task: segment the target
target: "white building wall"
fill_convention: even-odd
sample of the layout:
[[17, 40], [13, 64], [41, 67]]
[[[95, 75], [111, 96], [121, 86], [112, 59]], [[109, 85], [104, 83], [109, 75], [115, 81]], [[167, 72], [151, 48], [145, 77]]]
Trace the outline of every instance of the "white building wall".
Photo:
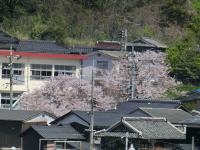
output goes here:
[[[31, 91], [35, 89], [36, 88], [38, 88], [43, 85], [46, 81], [44, 80], [36, 80], [30, 79], [31, 72], [30, 68], [31, 64], [47, 64], [52, 65], [52, 77], [54, 73], [54, 65], [61, 65], [72, 66], [76, 66], [76, 70], [75, 73], [76, 77], [78, 77], [80, 76], [80, 72], [81, 60], [75, 60], [57, 59], [38, 58], [22, 57], [22, 58], [18, 60], [14, 60], [13, 63], [22, 63], [25, 65], [24, 72], [24, 80], [23, 84], [14, 84], [13, 87], [13, 92], [20, 92]], [[0, 94], [3, 93], [9, 93], [10, 89], [9, 85], [10, 81], [9, 79], [3, 79], [2, 76], [2, 63], [8, 63], [9, 61], [9, 59], [5, 56], [0, 56]]]

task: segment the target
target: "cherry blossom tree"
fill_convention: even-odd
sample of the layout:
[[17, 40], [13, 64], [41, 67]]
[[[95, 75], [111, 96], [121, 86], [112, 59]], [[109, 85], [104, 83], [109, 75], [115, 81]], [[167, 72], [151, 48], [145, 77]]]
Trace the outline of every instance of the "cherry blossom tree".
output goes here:
[[[91, 83], [87, 81], [81, 80], [75, 77], [69, 76], [59, 76], [51, 79], [42, 87], [31, 92], [23, 94], [21, 100], [21, 105], [24, 109], [41, 110], [47, 111], [54, 114], [58, 116], [62, 115], [67, 112], [71, 110], [90, 110], [91, 94]], [[116, 103], [114, 100], [114, 98], [110, 96], [105, 94], [100, 86], [94, 86], [94, 104], [95, 110], [107, 110], [113, 108]]]
[[[58, 116], [63, 114], [71, 110], [90, 110], [91, 90], [91, 81], [87, 81], [71, 76], [59, 76], [50, 79], [46, 84], [39, 89], [23, 94], [21, 100], [21, 106], [26, 109], [40, 110], [44, 110], [53, 113]], [[168, 89], [181, 83], [176, 81], [168, 75], [168, 67], [165, 61], [165, 57], [166, 57], [164, 52], [157, 52], [149, 50], [142, 52], [137, 52], [134, 57], [135, 69], [135, 79], [134, 83], [135, 89], [135, 97], [138, 98], [160, 99]], [[107, 110], [113, 108], [119, 102], [127, 100], [130, 96], [131, 76], [132, 76], [131, 72], [132, 62], [128, 61], [127, 55], [123, 55], [125, 56], [117, 60], [113, 61], [113, 65], [112, 69], [108, 71], [104, 70], [95, 70], [96, 72], [94, 79], [95, 79], [94, 90], [94, 94], [95, 110]]]

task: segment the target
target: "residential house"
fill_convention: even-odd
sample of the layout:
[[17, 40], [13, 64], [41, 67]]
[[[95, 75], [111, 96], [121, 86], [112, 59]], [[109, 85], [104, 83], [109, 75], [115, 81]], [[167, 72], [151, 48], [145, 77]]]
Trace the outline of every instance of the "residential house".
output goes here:
[[10, 147], [20, 148], [21, 144], [21, 139], [19, 136], [22, 131], [23, 130], [27, 129], [29, 126], [34, 125], [41, 124], [45, 125], [51, 123], [55, 118], [56, 117], [46, 112], [38, 111], [17, 110], [10, 110], [0, 109], [0, 147], [1, 149], [6, 148], [12, 148]]
[[178, 99], [180, 99], [185, 107], [186, 107], [191, 110], [196, 109], [194, 110], [199, 110], [200, 112], [200, 89], [196, 89], [196, 90], [189, 92], [184, 96], [179, 97]]
[[23, 132], [22, 133], [21, 135], [22, 139], [22, 146], [23, 150], [47, 150], [68, 149], [73, 150], [77, 149], [82, 150], [88, 150], [89, 148], [89, 144], [83, 134], [80, 133], [70, 125], [66, 125], [64, 126], [32, 126]]
[[[142, 52], [148, 50], [161, 51], [165, 51], [166, 48], [167, 50], [167, 45], [164, 44], [153, 39], [146, 37], [142, 37], [137, 39], [132, 42], [132, 46], [134, 49], [134, 51], [138, 52]], [[128, 51], [132, 50], [129, 47]]]
[[200, 115], [198, 114], [186, 119], [179, 122], [181, 124], [183, 124], [187, 126], [187, 132], [186, 130], [187, 135], [185, 136], [187, 136], [186, 140], [188, 141], [186, 142], [191, 144], [192, 142], [192, 138], [194, 138], [194, 142], [195, 146], [196, 146], [200, 148]]
[[120, 150], [125, 148], [126, 144], [125, 144], [128, 139], [127, 145], [129, 148], [132, 144], [135, 149], [140, 150], [152, 150], [150, 149], [159, 150], [165, 150], [169, 148], [172, 149], [178, 148], [178, 144], [182, 142], [185, 138], [186, 137], [185, 132], [184, 132], [180, 130], [170, 123], [164, 118], [144, 117], [123, 117], [120, 121], [116, 123], [109, 128], [108, 129], [95, 132], [95, 136], [103, 138], [101, 140], [101, 148], [104, 150], [109, 150], [111, 149]]
[[[88, 111], [73, 111], [73, 110], [68, 113], [58, 118], [51, 122], [51, 124], [56, 125], [60, 125], [73, 124], [76, 129], [83, 133], [86, 130], [84, 129], [88, 129], [90, 125], [90, 112]], [[106, 128], [107, 128], [120, 119], [123, 115], [124, 114], [114, 112], [104, 111], [94, 111], [94, 126], [95, 130], [100, 130]], [[82, 130], [81, 128], [82, 125]]]
[[128, 114], [137, 115], [135, 114], [145, 117], [163, 117], [167, 119], [167, 121], [168, 121], [174, 124], [174, 125], [178, 125], [180, 121], [181, 121], [194, 117], [191, 114], [181, 109], [165, 108], [147, 108], [139, 107], [138, 109], [131, 112]]
[[[159, 110], [166, 108], [174, 110], [176, 108], [180, 108], [182, 107], [180, 101], [164, 100], [160, 101], [152, 100], [131, 100], [120, 103], [116, 108], [117, 109], [106, 111], [95, 111], [94, 114], [94, 126], [96, 130], [100, 130], [106, 128], [107, 128], [113, 124], [118, 121], [123, 117], [146, 117], [144, 116], [145, 114], [143, 113], [139, 113], [135, 112], [140, 108], [138, 107], [157, 108], [162, 108]], [[70, 112], [54, 120], [51, 124], [58, 125], [72, 124], [73, 123], [81, 125], [84, 129], [82, 131], [87, 128], [89, 128], [90, 122], [90, 112], [88, 111], [70, 111]], [[187, 119], [188, 116], [192, 116], [187, 113], [178, 109], [177, 112], [180, 113], [178, 114], [183, 113], [183, 120]], [[166, 117], [166, 115], [164, 116], [161, 115], [157, 117]], [[178, 122], [182, 119], [180, 119], [176, 121]]]
[[137, 109], [138, 109], [138, 107], [156, 108], [179, 108], [184, 110], [186, 109], [182, 106], [181, 101], [177, 100], [159, 100], [143, 99], [129, 99], [129, 100], [118, 104], [116, 108], [116, 111], [125, 113], [127, 114]]
[[[22, 41], [15, 39], [12, 50], [13, 60], [13, 66], [12, 64], [13, 70], [13, 100], [15, 105], [19, 97], [23, 92], [32, 90], [39, 87], [44, 84], [46, 80], [52, 77], [58, 76], [60, 74], [75, 75], [73, 76], [79, 77], [80, 75], [81, 62], [86, 57], [82, 55], [68, 54], [67, 49], [63, 47], [52, 41], [47, 41], [33, 40], [35, 41], [27, 40], [22, 40]], [[9, 57], [11, 50], [9, 50], [9, 45], [11, 45], [10, 41], [13, 41], [13, 38], [2, 32], [0, 32], [0, 44], [0, 66], [1, 70], [0, 75], [0, 106], [6, 108], [10, 107], [10, 97], [9, 90], [10, 92], [9, 83], [10, 83], [9, 78], [10, 74]]]

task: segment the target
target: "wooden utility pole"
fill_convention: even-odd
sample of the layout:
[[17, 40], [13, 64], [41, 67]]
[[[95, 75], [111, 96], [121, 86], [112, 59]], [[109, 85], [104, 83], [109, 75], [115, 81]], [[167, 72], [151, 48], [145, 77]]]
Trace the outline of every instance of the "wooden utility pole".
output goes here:
[[121, 32], [121, 49], [122, 51], [126, 51], [127, 43], [127, 29], [123, 29]]
[[126, 132], [126, 139], [125, 143], [126, 141], [125, 146], [125, 150], [128, 150], [128, 132]]
[[92, 81], [91, 88], [91, 109], [90, 116], [91, 114], [90, 127], [90, 150], [93, 150], [93, 146], [94, 136], [94, 131], [93, 133], [94, 129], [93, 131], [94, 123], [94, 104], [93, 100], [94, 94], [94, 76], [93, 67], [92, 70], [92, 79], [91, 83]]
[[192, 136], [192, 150], [194, 150], [194, 144], [195, 146], [194, 140], [194, 136]]
[[13, 54], [12, 49], [12, 45], [11, 43], [10, 49], [9, 62], [10, 74], [9, 79], [10, 77], [10, 110], [12, 110], [13, 102]]

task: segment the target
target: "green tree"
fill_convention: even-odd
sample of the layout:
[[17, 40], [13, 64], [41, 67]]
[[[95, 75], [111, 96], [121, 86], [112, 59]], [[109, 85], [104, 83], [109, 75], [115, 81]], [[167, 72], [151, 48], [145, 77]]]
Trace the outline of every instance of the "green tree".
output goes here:
[[167, 50], [167, 61], [169, 64], [170, 68], [169, 72], [170, 70], [171, 75], [172, 75], [181, 80], [184, 82], [190, 82], [199, 81], [200, 79], [200, 49], [190, 40], [184, 39], [186, 40], [180, 41], [178, 42]]

